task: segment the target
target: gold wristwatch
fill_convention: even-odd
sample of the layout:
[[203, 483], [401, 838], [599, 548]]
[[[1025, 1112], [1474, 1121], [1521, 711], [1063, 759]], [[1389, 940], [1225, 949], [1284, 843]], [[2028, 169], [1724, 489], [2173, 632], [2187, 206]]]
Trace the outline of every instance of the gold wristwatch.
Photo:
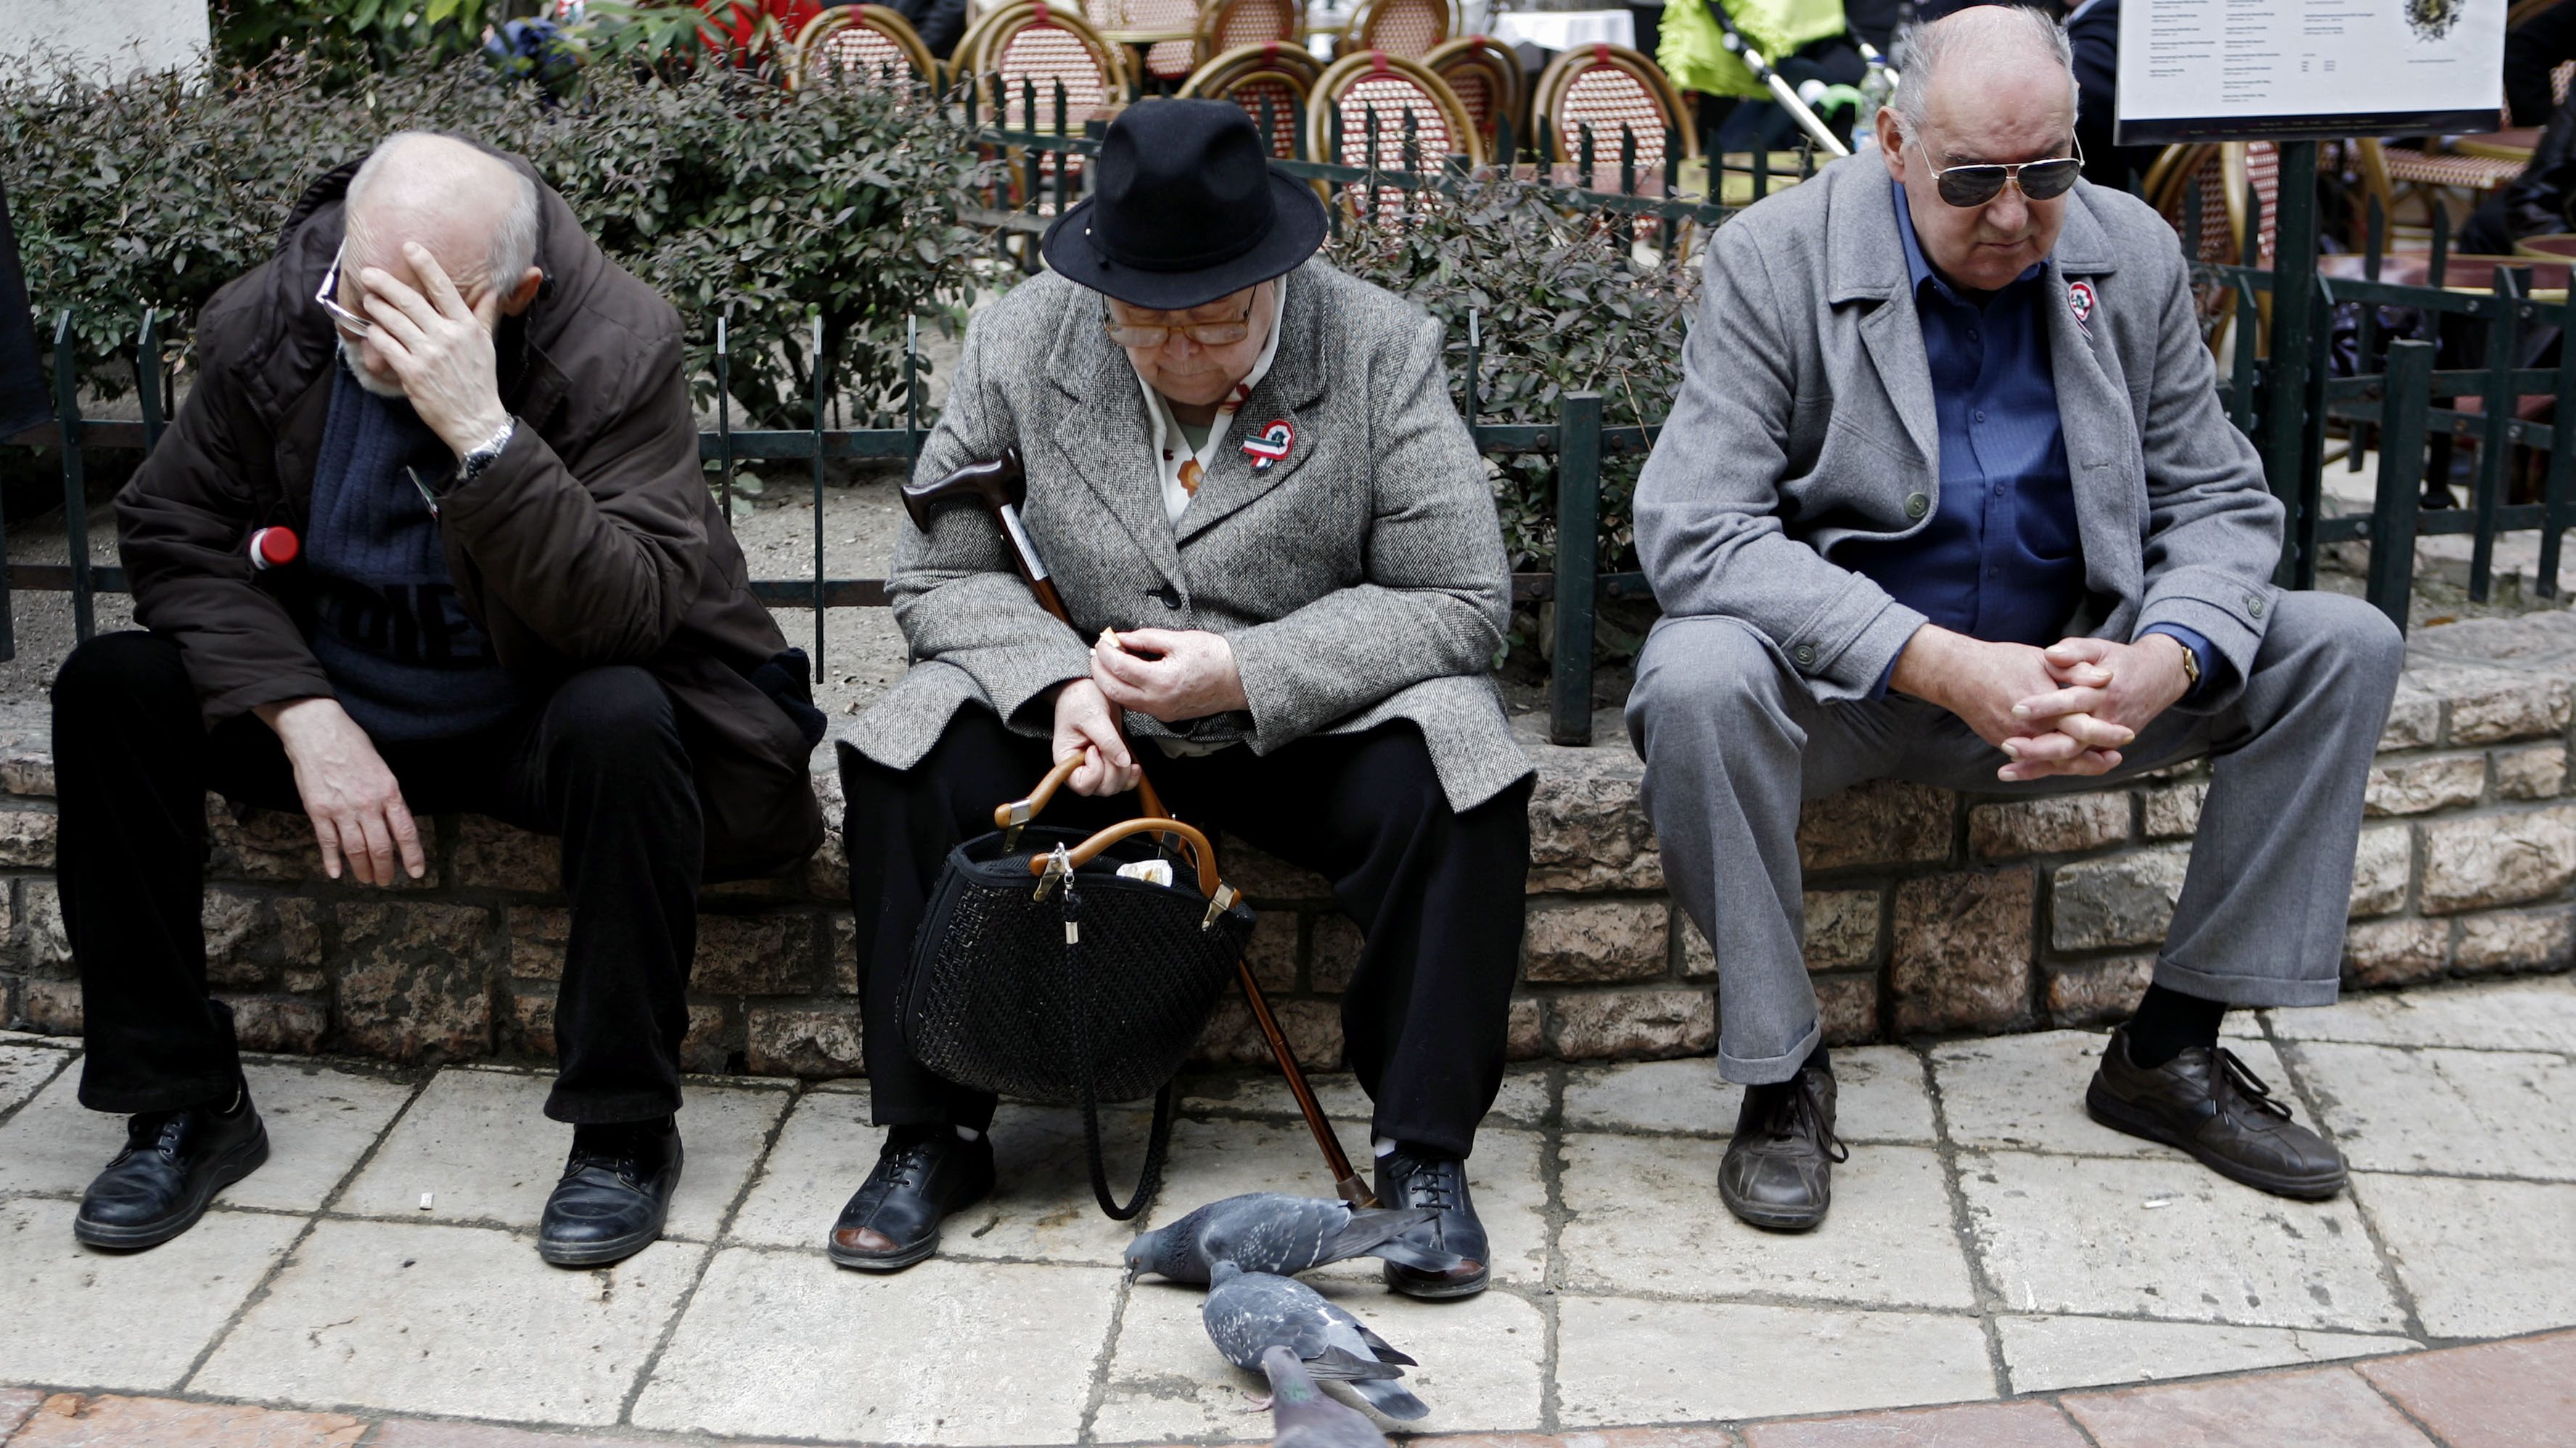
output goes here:
[[2182, 666], [2187, 678], [2186, 697], [2197, 690], [2201, 681], [2201, 669], [2196, 650], [2179, 638], [2166, 634], [2180, 648], [2182, 655]]

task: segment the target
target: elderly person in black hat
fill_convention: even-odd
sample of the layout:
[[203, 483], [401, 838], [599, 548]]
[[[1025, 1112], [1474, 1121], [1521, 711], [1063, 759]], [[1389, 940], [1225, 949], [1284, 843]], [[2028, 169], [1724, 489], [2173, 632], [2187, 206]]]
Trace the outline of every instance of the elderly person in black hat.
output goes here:
[[944, 854], [1063, 758], [1083, 759], [1049, 821], [1084, 827], [1134, 816], [1133, 802], [1110, 802], [1145, 770], [1175, 813], [1324, 875], [1365, 938], [1342, 995], [1344, 1054], [1375, 1102], [1376, 1189], [1386, 1205], [1440, 1208], [1418, 1239], [1465, 1261], [1444, 1275], [1389, 1266], [1390, 1284], [1417, 1297], [1456, 1297], [1483, 1289], [1489, 1255], [1463, 1166], [1498, 1087], [1521, 934], [1531, 776], [1489, 676], [1507, 625], [1508, 569], [1483, 465], [1449, 395], [1440, 328], [1415, 306], [1314, 260], [1327, 220], [1313, 190], [1271, 170], [1249, 119], [1225, 101], [1154, 100], [1127, 109], [1105, 135], [1094, 198], [1065, 212], [1043, 238], [1050, 273], [1024, 283], [971, 325], [945, 413], [917, 465], [925, 481], [1017, 447], [1029, 473], [1023, 521], [1074, 619], [1070, 628], [1033, 601], [989, 518], [954, 508], [901, 538], [888, 588], [914, 664], [841, 747], [873, 1119], [890, 1130], [876, 1168], [839, 1218], [828, 1250], [844, 1266], [891, 1271], [934, 1253], [942, 1220], [992, 1189], [991, 1099], [934, 1076], [906, 1051], [896, 988]]

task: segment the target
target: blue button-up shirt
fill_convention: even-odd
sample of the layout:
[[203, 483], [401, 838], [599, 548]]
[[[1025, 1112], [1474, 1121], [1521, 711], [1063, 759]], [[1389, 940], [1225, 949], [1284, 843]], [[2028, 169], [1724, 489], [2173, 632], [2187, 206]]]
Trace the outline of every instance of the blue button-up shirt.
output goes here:
[[[2081, 541], [2058, 409], [2039, 263], [1981, 301], [1955, 287], [1928, 264], [1916, 235], [1904, 186], [1891, 180], [1899, 232], [1919, 317], [1935, 402], [1940, 487], [1937, 511], [1924, 527], [1905, 539], [1845, 545], [1843, 559], [1935, 625], [1982, 640], [2044, 646], [2058, 641], [2085, 587]], [[2157, 624], [2148, 632], [2169, 632], [2208, 664], [2209, 645], [2183, 628]]]

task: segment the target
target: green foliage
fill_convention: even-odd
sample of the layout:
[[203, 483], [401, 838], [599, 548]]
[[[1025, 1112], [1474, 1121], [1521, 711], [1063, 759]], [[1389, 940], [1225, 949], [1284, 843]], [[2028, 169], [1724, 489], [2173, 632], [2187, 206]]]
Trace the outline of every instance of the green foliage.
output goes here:
[[694, 344], [691, 367], [707, 403], [715, 318], [731, 309], [736, 340], [731, 388], [749, 424], [802, 423], [808, 414], [810, 317], [822, 318], [830, 377], [848, 406], [878, 408], [900, 389], [904, 323], [917, 310], [932, 322], [971, 299], [984, 240], [956, 219], [975, 166], [963, 129], [929, 105], [861, 87], [796, 91], [724, 66], [704, 66], [665, 80], [631, 66], [593, 65], [572, 103], [550, 106], [533, 86], [504, 87], [479, 59], [367, 77], [356, 86], [330, 86], [328, 58], [295, 53], [199, 82], [175, 75], [141, 77], [110, 88], [51, 78], [0, 79], [0, 177], [10, 194], [33, 302], [46, 329], [59, 308], [73, 309], [92, 383], [114, 396], [132, 381], [125, 358], [145, 307], [161, 310], [163, 336], [182, 349], [188, 320], [219, 286], [267, 258], [296, 199], [313, 179], [400, 128], [458, 129], [529, 157], [609, 254], [678, 306]]
[[[1662, 420], [1680, 380], [1682, 337], [1700, 288], [1696, 252], [1661, 259], [1634, 249], [1628, 224], [1566, 211], [1540, 187], [1499, 179], [1470, 185], [1456, 194], [1418, 194], [1403, 226], [1349, 225], [1327, 250], [1336, 265], [1423, 304], [1444, 326], [1453, 375], [1465, 374], [1469, 311], [1478, 313], [1481, 341], [1480, 422], [1553, 424], [1565, 393], [1600, 392], [1610, 426]], [[1496, 499], [1515, 570], [1545, 569], [1555, 556], [1555, 466], [1546, 454], [1497, 458]], [[1599, 565], [1604, 572], [1634, 569], [1630, 504], [1641, 459], [1632, 453], [1604, 458]]]

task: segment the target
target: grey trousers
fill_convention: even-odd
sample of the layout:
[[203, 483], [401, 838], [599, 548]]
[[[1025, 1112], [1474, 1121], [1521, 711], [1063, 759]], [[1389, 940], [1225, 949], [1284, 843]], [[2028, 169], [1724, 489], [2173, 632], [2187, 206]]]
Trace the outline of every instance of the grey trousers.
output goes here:
[[[1995, 778], [2007, 757], [1942, 708], [1901, 696], [1852, 703], [1820, 704], [1763, 637], [1737, 619], [1669, 616], [1655, 625], [1641, 657], [1625, 720], [1646, 768], [1644, 798], [1674, 895], [1711, 944], [1719, 967], [1720, 1069], [1726, 1080], [1753, 1085], [1787, 1080], [1820, 1040], [1816, 997], [1803, 964], [1803, 892], [1796, 838], [1801, 803], [1882, 776], [2010, 798], [2098, 787], [2105, 779], [2056, 779], [2009, 785]], [[2249, 679], [2210, 710], [2178, 706], [2150, 723], [2111, 781], [2205, 754], [2212, 756], [2210, 785], [2173, 922], [2154, 971], [2157, 982], [2185, 994], [2247, 1006], [2328, 1005], [2337, 992], [2365, 783], [2405, 656], [2402, 637], [2382, 615], [2359, 600], [2326, 592], [2281, 593]]]

